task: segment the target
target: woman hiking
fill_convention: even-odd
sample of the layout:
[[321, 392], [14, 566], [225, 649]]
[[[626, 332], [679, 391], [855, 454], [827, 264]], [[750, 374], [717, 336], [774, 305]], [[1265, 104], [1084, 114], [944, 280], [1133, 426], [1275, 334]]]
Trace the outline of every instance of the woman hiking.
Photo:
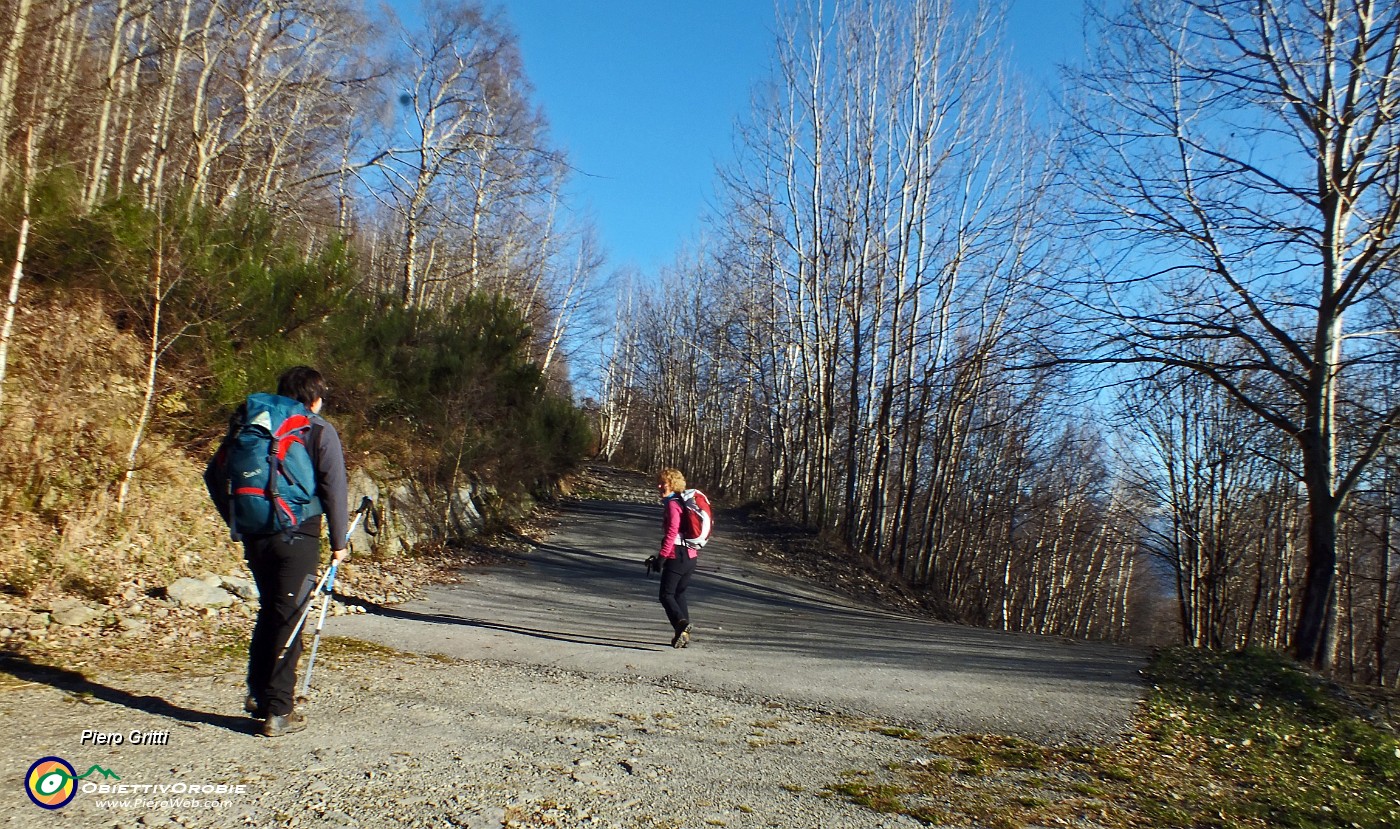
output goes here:
[[692, 630], [686, 597], [687, 588], [696, 568], [699, 550], [685, 544], [681, 532], [684, 507], [681, 494], [686, 488], [685, 478], [677, 468], [664, 468], [658, 473], [657, 486], [663, 505], [663, 537], [658, 556], [661, 560], [660, 599], [674, 632], [671, 644], [674, 649], [688, 647]]

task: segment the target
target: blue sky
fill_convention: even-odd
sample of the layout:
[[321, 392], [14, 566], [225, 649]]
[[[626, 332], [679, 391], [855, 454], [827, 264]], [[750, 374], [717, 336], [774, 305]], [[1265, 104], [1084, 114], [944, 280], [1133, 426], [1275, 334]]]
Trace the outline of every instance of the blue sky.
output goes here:
[[[609, 257], [608, 270], [631, 265], [649, 275], [671, 262], [677, 250], [698, 232], [717, 164], [728, 156], [735, 120], [748, 110], [750, 89], [767, 74], [772, 47], [774, 11], [771, 0], [500, 0], [518, 36], [528, 75], [551, 126], [553, 143], [567, 152], [577, 171], [573, 188], [576, 205], [592, 214]], [[1008, 5], [1008, 35], [1017, 66], [1031, 75], [1032, 89], [1050, 90], [1056, 62], [1072, 59], [1080, 52], [1080, 0], [999, 0]]]

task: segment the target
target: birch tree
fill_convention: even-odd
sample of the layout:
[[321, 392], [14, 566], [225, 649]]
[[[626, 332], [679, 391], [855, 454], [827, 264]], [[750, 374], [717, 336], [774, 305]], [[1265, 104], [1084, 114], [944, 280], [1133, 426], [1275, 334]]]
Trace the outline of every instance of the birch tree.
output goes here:
[[100, 90], [92, 146], [92, 152], [87, 171], [83, 200], [84, 206], [90, 210], [105, 193], [110, 183], [111, 171], [113, 122], [126, 92], [124, 88], [125, 69], [133, 62], [130, 57], [130, 37], [134, 21], [145, 12], [136, 9], [139, 0], [115, 0], [111, 8], [111, 18], [106, 35], [106, 54], [99, 82]]
[[[3, 49], [0, 53], [0, 187], [6, 183], [10, 165], [9, 147], [11, 139], [13, 113], [17, 111], [18, 89], [22, 55], [33, 17], [33, 0], [14, 0], [9, 7], [10, 19], [6, 20], [6, 27], [0, 31], [4, 36]], [[32, 136], [26, 131], [26, 142], [32, 141]]]
[[622, 282], [614, 299], [614, 316], [613, 323], [605, 342], [601, 361], [602, 371], [599, 406], [599, 454], [610, 463], [619, 449], [626, 434], [636, 400], [636, 373], [639, 359], [636, 327], [631, 324], [637, 312], [635, 277], [626, 277]]
[[[1374, 308], [1395, 300], [1396, 224], [1400, 211], [1400, 6], [1367, 0], [1133, 0], [1119, 17], [1097, 16], [1105, 41], [1078, 82], [1086, 103], [1077, 116], [1078, 177], [1095, 206], [1082, 215], [1101, 247], [1098, 260], [1115, 262], [1085, 293], [1083, 303], [1104, 333], [1097, 354], [1103, 361], [1176, 366], [1206, 376], [1261, 420], [1297, 442], [1309, 513], [1307, 569], [1292, 646], [1299, 660], [1321, 666], [1330, 664], [1339, 512], [1400, 419], [1400, 400], [1393, 392], [1365, 400], [1350, 393], [1347, 379], [1363, 364], [1400, 359], [1400, 342], [1394, 332], [1367, 330]], [[1228, 359], [1217, 359], [1218, 343], [1232, 343]]]
[[1177, 370], [1140, 380], [1125, 403], [1130, 431], [1140, 436], [1129, 443], [1137, 448], [1122, 460], [1144, 505], [1140, 517], [1143, 546], [1165, 566], [1174, 586], [1183, 642], [1196, 647], [1234, 649], [1255, 645], [1279, 646], [1288, 641], [1294, 602], [1293, 586], [1302, 573], [1304, 561], [1300, 500], [1288, 470], [1296, 465], [1296, 449], [1206, 378]]
[[1083, 438], [1083, 477], [1065, 474], [1053, 461], [1068, 454], [1056, 440], [1067, 431], [1047, 391], [1049, 375], [1012, 372], [1037, 317], [1027, 300], [1052, 250], [1041, 213], [1047, 178], [1046, 146], [1028, 128], [998, 57], [997, 18], [988, 11], [966, 13], [945, 2], [860, 2], [825, 12], [813, 3], [779, 29], [773, 83], [757, 92], [754, 116], [741, 125], [738, 160], [724, 169], [717, 240], [670, 271], [642, 317], [640, 385], [648, 405], [631, 432], [642, 463], [676, 462], [728, 495], [757, 499], [844, 542], [850, 553], [913, 585], [950, 619], [1079, 635], [1123, 635], [1136, 543], [1119, 488], [1105, 471], [1100, 442]]
[[20, 196], [20, 213], [3, 321], [0, 325], [0, 423], [3, 417], [4, 385], [8, 365], [9, 351], [24, 272], [28, 242], [32, 222], [31, 207], [35, 173], [35, 156], [32, 134], [27, 132], [25, 137]]
[[[405, 308], [425, 304], [433, 281], [447, 278], [478, 279], [479, 258], [473, 259], [478, 236], [450, 231], [461, 229], [456, 217], [465, 211], [475, 223], [484, 218], [483, 206], [491, 197], [483, 182], [471, 182], [484, 169], [470, 163], [492, 143], [530, 138], [506, 131], [501, 113], [522, 108], [513, 98], [521, 93], [514, 40], [501, 28], [500, 21], [473, 4], [436, 2], [425, 5], [425, 27], [421, 35], [401, 26], [399, 34], [406, 51], [398, 74], [391, 78], [403, 113], [402, 130], [389, 137], [379, 165], [400, 238], [399, 291]], [[452, 247], [467, 249], [467, 267], [454, 266], [462, 257], [440, 260]], [[462, 201], [468, 192], [472, 201]]]
[[[757, 324], [780, 330], [779, 373], [794, 377], [791, 424], [779, 451], [796, 462], [805, 521], [842, 526], [847, 543], [888, 554], [909, 536], [915, 505], [902, 496], [914, 487], [914, 468], [946, 461], [926, 481], [949, 484], [961, 435], [956, 418], [983, 389], [988, 376], [976, 367], [999, 359], [999, 343], [1006, 341], [1034, 251], [1035, 143], [1016, 116], [1015, 102], [996, 63], [995, 19], [987, 14], [961, 15], [947, 2], [892, 4], [869, 2], [844, 7], [828, 19], [812, 8], [780, 34], [777, 87], [741, 138], [747, 154], [727, 180], [732, 213], [751, 217], [752, 230], [740, 230], [748, 279], [777, 281], [778, 291]], [[999, 151], [1008, 144], [1029, 151], [1018, 155]]]

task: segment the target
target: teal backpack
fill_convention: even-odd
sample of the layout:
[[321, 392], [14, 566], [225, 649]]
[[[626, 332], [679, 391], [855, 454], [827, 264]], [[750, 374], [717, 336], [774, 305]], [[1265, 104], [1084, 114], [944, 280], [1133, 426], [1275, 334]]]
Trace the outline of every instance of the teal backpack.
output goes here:
[[234, 415], [228, 434], [212, 462], [222, 484], [220, 512], [229, 525], [231, 538], [237, 542], [245, 535], [268, 535], [280, 532], [289, 533], [303, 521], [323, 511], [317, 495], [315, 471], [309, 448], [312, 428], [311, 413], [300, 401], [272, 394], [258, 393], [250, 396]]

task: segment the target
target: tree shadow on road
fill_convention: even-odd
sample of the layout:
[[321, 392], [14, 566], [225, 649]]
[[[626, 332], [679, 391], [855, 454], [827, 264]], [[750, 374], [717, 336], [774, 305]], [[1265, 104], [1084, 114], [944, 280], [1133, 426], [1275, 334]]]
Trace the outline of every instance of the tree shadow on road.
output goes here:
[[367, 613], [385, 618], [396, 619], [412, 622], [459, 626], [504, 632], [553, 641], [625, 650], [658, 651], [663, 650], [649, 641], [622, 639], [579, 632], [547, 630], [440, 613], [426, 613], [399, 609], [361, 600], [355, 600], [366, 608]]
[[[935, 684], [958, 675], [1137, 685], [1141, 654], [1115, 646], [956, 625], [909, 613], [906, 609], [875, 605], [815, 583], [780, 560], [754, 561], [741, 541], [719, 537], [703, 550], [689, 596], [701, 645], [740, 655], [757, 672], [769, 671], [777, 658], [811, 658], [873, 671], [887, 669], [920, 673], [922, 682]], [[640, 608], [650, 606], [657, 626], [664, 624], [656, 603], [657, 579], [646, 575], [642, 560], [661, 538], [656, 506], [626, 503], [579, 501], [562, 508], [560, 525], [547, 540], [532, 543], [530, 551], [505, 554], [517, 567], [480, 578], [480, 595], [456, 587], [432, 598], [435, 612], [389, 611], [401, 618], [472, 626], [557, 641], [629, 648], [645, 619]], [[588, 630], [588, 636], [542, 627]], [[653, 640], [651, 650], [668, 650]]]
[[0, 673], [8, 674], [24, 682], [47, 685], [63, 692], [95, 699], [134, 710], [195, 725], [208, 725], [250, 735], [254, 734], [261, 723], [246, 717], [226, 715], [186, 708], [159, 697], [138, 694], [98, 682], [76, 671], [36, 663], [24, 656], [15, 654], [2, 654], [0, 658]]
[[[711, 590], [723, 589], [717, 585], [727, 585], [735, 594], [763, 600], [770, 607], [800, 609], [819, 608], [868, 618], [919, 620], [919, 618], [894, 611], [860, 606], [850, 601], [795, 582], [783, 585], [767, 584], [746, 577], [747, 566], [727, 562], [717, 563], [713, 557], [702, 554], [696, 572], [697, 586], [709, 584]], [[521, 566], [533, 567], [545, 578], [557, 578], [581, 589], [593, 582], [602, 582], [604, 591], [611, 585], [646, 577], [654, 585], [657, 577], [643, 576], [644, 566], [641, 559], [634, 560], [556, 542], [535, 542], [532, 554], [504, 553], [499, 555]], [[780, 576], [768, 575], [768, 581], [779, 580]]]

